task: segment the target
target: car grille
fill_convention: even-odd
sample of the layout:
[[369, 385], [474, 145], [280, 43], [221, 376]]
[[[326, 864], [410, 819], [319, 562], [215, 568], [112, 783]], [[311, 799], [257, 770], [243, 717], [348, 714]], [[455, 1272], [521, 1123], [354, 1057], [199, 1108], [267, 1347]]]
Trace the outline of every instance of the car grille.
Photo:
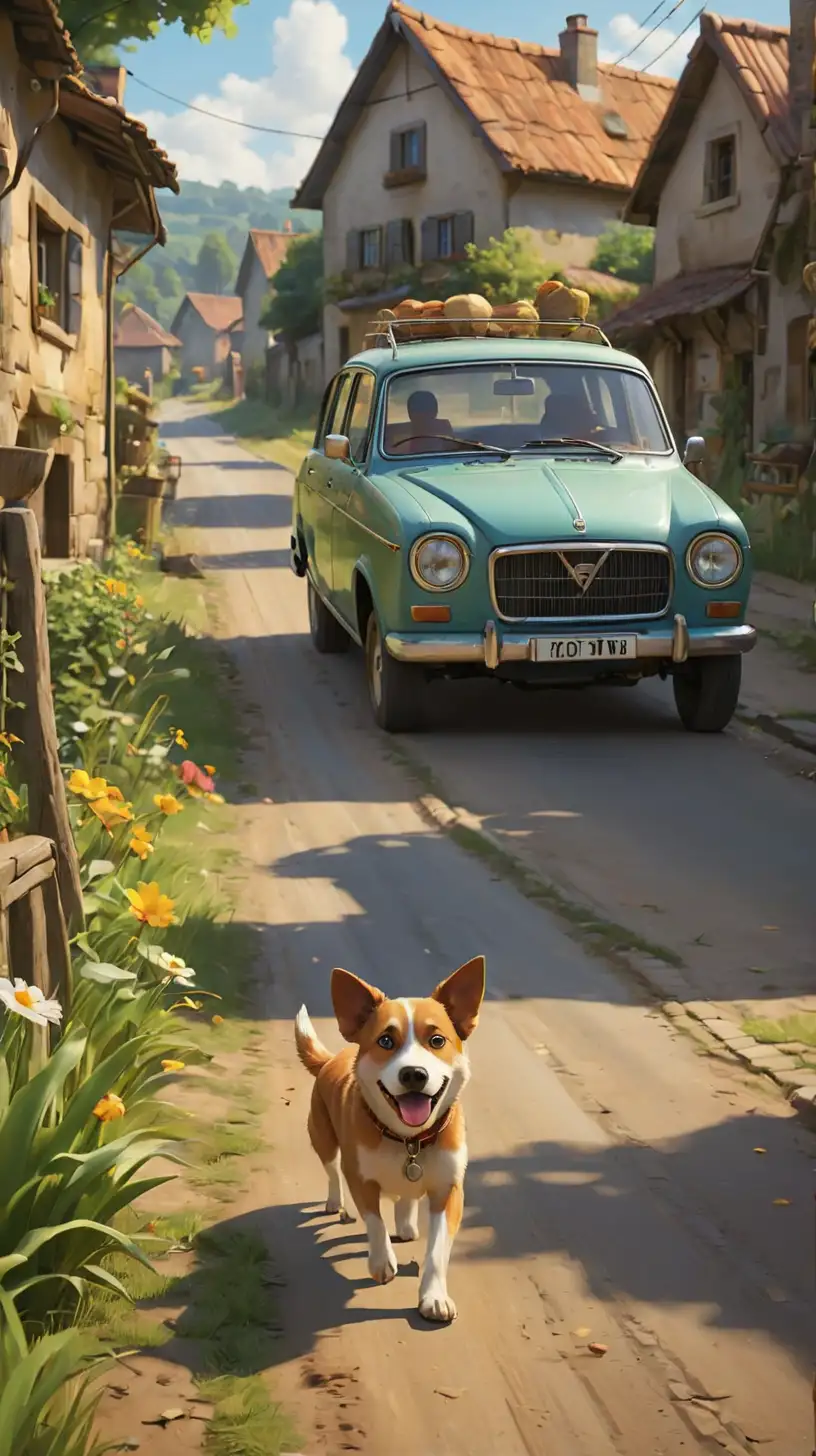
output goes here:
[[662, 615], [668, 607], [671, 588], [671, 564], [668, 552], [588, 545], [541, 548], [495, 555], [493, 562], [493, 588], [496, 610], [506, 619], [522, 620], [526, 618], [560, 620], [649, 617]]

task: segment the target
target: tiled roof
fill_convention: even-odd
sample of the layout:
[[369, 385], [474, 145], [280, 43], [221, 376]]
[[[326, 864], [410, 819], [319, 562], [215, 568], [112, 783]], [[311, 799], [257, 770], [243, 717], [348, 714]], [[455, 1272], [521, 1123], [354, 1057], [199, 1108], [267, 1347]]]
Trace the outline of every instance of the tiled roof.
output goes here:
[[592, 268], [569, 265], [559, 270], [570, 285], [588, 292], [590, 296], [603, 295], [611, 299], [629, 297], [637, 290], [638, 285]]
[[172, 334], [165, 330], [160, 323], [137, 305], [129, 305], [124, 308], [117, 322], [114, 337], [114, 347], [139, 348], [152, 348], [161, 347], [176, 348], [181, 347], [180, 341]]
[[644, 292], [630, 305], [622, 309], [604, 322], [603, 328], [610, 338], [650, 327], [658, 322], [678, 317], [699, 314], [713, 308], [720, 307], [745, 293], [754, 281], [751, 265], [747, 264], [703, 270], [681, 274]]
[[720, 64], [734, 81], [754, 117], [759, 130], [780, 164], [795, 159], [800, 146], [789, 108], [788, 66], [789, 28], [781, 26], [768, 26], [749, 20], [725, 18], [710, 11], [700, 16], [700, 34], [692, 49], [673, 98], [642, 167], [624, 216], [655, 223], [660, 193], [681, 152], [692, 123]]
[[271, 279], [278, 270], [284, 260], [289, 246], [296, 234], [291, 231], [279, 231], [259, 229], [250, 229], [236, 284], [236, 291], [242, 295], [248, 280], [250, 260], [253, 253], [257, 256], [267, 280]]
[[144, 124], [133, 117], [113, 98], [100, 96], [79, 77], [66, 77], [60, 85], [59, 116], [95, 151], [96, 159], [101, 166], [118, 171], [131, 178], [140, 174], [151, 187], [168, 188], [177, 193], [179, 189], [176, 168], [165, 152], [150, 136]]
[[[598, 65], [600, 100], [587, 100], [569, 83], [560, 51], [513, 39], [470, 31], [438, 20], [394, 0], [312, 166], [293, 202], [298, 207], [320, 207], [345, 145], [362, 114], [374, 85], [402, 39], [418, 53], [471, 126], [474, 120], [502, 170], [538, 177], [562, 178], [629, 191], [675, 90], [672, 80], [602, 63]], [[616, 132], [622, 119], [625, 136], [611, 135], [602, 122], [607, 113], [617, 114]]]
[[216, 332], [221, 333], [231, 331], [242, 319], [242, 300], [236, 296], [216, 295], [198, 292], [188, 292], [182, 305], [187, 301], [194, 308], [205, 323]]
[[72, 72], [79, 73], [81, 66], [69, 34], [60, 17], [54, 0], [14, 0], [13, 5], [7, 0], [0, 0], [0, 11], [10, 12], [15, 28], [15, 38], [19, 53], [40, 74], [52, 76], [51, 67], [56, 67], [59, 73]]

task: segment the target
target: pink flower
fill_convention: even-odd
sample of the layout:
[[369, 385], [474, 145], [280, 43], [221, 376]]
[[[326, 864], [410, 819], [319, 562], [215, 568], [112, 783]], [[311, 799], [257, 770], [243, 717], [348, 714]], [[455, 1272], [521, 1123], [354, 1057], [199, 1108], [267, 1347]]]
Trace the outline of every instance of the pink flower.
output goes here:
[[205, 793], [210, 793], [214, 791], [215, 785], [213, 778], [204, 773], [193, 761], [187, 759], [182, 762], [179, 772], [182, 782], [188, 786], [192, 785]]

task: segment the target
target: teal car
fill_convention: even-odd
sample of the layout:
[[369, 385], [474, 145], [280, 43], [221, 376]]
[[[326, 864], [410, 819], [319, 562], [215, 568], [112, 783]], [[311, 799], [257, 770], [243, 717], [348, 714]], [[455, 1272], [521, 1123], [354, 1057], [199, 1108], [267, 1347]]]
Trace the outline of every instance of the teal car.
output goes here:
[[670, 678], [680, 721], [690, 732], [721, 732], [738, 706], [742, 656], [757, 640], [745, 617], [752, 576], [748, 534], [735, 512], [698, 478], [704, 441], [692, 436], [680, 457], [651, 377], [639, 359], [611, 348], [605, 340], [473, 337], [403, 342], [390, 324], [384, 337], [346, 363], [325, 392], [314, 442], [298, 473], [294, 489], [290, 565], [307, 583], [311, 637], [318, 653], [343, 653], [353, 641], [362, 647], [375, 722], [387, 732], [411, 731], [424, 726], [429, 683], [433, 678], [494, 677], [523, 689], [634, 684], [646, 677]]

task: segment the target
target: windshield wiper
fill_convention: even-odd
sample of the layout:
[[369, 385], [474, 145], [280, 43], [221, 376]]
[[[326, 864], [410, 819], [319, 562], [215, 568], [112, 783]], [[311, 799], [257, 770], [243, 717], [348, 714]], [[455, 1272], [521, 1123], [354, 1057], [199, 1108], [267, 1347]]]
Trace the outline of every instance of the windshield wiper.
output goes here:
[[523, 449], [551, 446], [574, 446], [596, 450], [613, 460], [618, 461], [623, 457], [621, 453], [602, 443], [574, 437], [547, 437], [549, 438], [529, 440], [524, 443]]
[[[394, 441], [395, 445], [404, 445], [413, 440], [438, 440], [457, 444], [473, 450], [498, 454], [505, 459], [509, 458], [512, 452], [504, 448], [458, 437], [445, 435], [430, 436], [423, 434], [416, 434]], [[433, 453], [431, 450], [423, 453]]]

